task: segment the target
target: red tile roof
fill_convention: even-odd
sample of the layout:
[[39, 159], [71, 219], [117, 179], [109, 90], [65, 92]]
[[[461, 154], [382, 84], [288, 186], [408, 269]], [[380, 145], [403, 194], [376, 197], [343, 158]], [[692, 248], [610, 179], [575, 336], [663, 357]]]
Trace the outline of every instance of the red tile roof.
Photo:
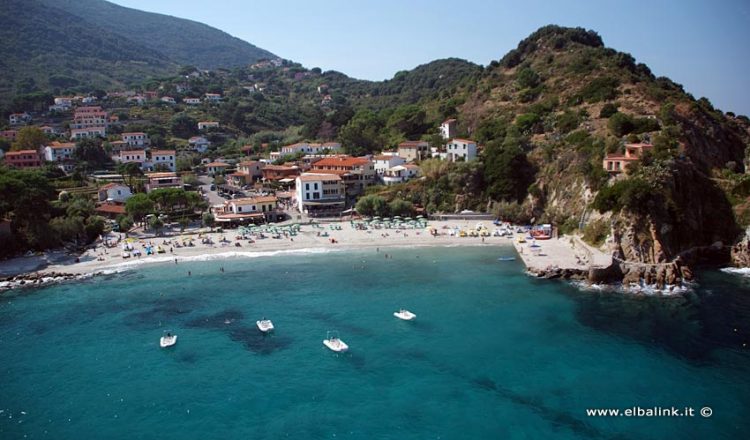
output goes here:
[[363, 165], [367, 164], [369, 160], [365, 158], [358, 158], [346, 156], [338, 156], [336, 157], [328, 157], [314, 163], [312, 167], [316, 169], [322, 167], [351, 167]]
[[107, 204], [103, 204], [95, 208], [96, 212], [115, 214], [125, 214], [126, 210], [124, 205]]

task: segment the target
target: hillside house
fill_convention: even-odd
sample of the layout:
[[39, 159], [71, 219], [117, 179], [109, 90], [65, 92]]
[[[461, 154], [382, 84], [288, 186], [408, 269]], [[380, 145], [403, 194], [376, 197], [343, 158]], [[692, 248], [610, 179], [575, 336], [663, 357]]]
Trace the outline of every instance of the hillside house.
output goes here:
[[630, 163], [637, 162], [642, 156], [645, 151], [650, 151], [654, 146], [650, 144], [640, 143], [638, 144], [626, 144], [624, 150], [624, 154], [607, 154], [603, 160], [603, 167], [609, 174], [618, 174], [623, 172], [627, 173], [627, 167]]
[[452, 162], [461, 161], [471, 161], [477, 158], [477, 145], [475, 141], [471, 140], [455, 138], [450, 142], [446, 144], [446, 159]]
[[383, 182], [387, 185], [391, 185], [405, 182], [418, 176], [420, 171], [420, 167], [413, 164], [396, 165], [385, 172], [387, 173], [382, 176]]
[[40, 167], [42, 162], [39, 153], [35, 150], [21, 150], [19, 151], [10, 151], [4, 154], [4, 161], [7, 166], [17, 168], [31, 168]]
[[61, 143], [56, 141], [44, 147], [44, 160], [51, 162], [62, 162], [72, 160], [74, 152], [77, 146], [73, 142]]
[[440, 128], [440, 134], [443, 139], [452, 139], [456, 134], [457, 129], [456, 128], [457, 123], [456, 119], [448, 119], [441, 123]]
[[28, 113], [24, 112], [22, 113], [14, 113], [9, 115], [9, 122], [11, 126], [20, 125], [24, 125], [29, 123], [32, 121], [32, 117]]
[[151, 173], [146, 173], [146, 177], [148, 180], [145, 186], [147, 192], [150, 192], [156, 189], [167, 188], [182, 188], [183, 184], [182, 180], [175, 172], [153, 172]]
[[88, 106], [86, 107], [80, 107], [75, 110], [73, 120], [70, 124], [71, 129], [99, 128], [103, 128], [106, 135], [106, 128], [109, 123], [109, 114], [99, 106]]
[[407, 141], [399, 143], [398, 147], [398, 155], [403, 158], [408, 162], [425, 159], [429, 156], [430, 147], [428, 142], [424, 141]]
[[211, 93], [206, 93], [204, 96], [204, 100], [209, 103], [219, 103], [223, 100], [221, 94]]
[[88, 138], [105, 137], [106, 135], [106, 127], [90, 127], [88, 128], [72, 128], [70, 131], [70, 140], [80, 140]]
[[149, 168], [156, 170], [167, 170], [172, 172], [176, 171], [176, 150], [152, 150], [151, 153], [151, 159]]
[[225, 174], [227, 169], [229, 168], [229, 164], [218, 161], [210, 162], [205, 165], [206, 168], [206, 172], [210, 175]]
[[123, 203], [133, 195], [130, 189], [127, 185], [117, 183], [110, 183], [103, 186], [98, 189], [98, 199], [100, 202], [119, 203]]
[[198, 129], [200, 130], [204, 130], [212, 128], [219, 128], [220, 125], [219, 122], [213, 121], [202, 121], [198, 122]]
[[121, 150], [118, 156], [114, 156], [113, 160], [124, 164], [127, 163], [138, 163], [142, 169], [146, 160], [146, 150]]
[[189, 139], [188, 143], [192, 150], [199, 153], [203, 153], [210, 147], [211, 143], [205, 137], [199, 136], [194, 136]]
[[150, 141], [149, 137], [146, 133], [142, 132], [124, 132], [121, 136], [122, 141], [126, 142], [130, 147], [139, 147], [144, 148], [150, 146]]

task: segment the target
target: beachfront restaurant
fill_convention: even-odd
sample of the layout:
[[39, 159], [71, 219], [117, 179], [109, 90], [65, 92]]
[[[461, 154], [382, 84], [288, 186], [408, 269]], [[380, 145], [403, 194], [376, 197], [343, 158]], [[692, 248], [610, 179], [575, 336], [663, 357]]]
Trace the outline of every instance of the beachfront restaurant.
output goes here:
[[228, 200], [218, 208], [214, 208], [214, 215], [216, 222], [229, 226], [234, 226], [247, 224], [251, 223], [256, 224], [271, 222], [283, 221], [287, 216], [282, 211], [278, 209], [278, 199], [274, 196], [257, 197], [243, 198]]

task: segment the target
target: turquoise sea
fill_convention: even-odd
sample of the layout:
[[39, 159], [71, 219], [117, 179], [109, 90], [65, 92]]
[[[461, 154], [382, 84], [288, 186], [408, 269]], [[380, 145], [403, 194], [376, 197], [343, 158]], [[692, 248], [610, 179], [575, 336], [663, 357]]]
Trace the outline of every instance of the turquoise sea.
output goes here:
[[[146, 265], [125, 272], [37, 290], [20, 290], [0, 295], [0, 439], [558, 439], [750, 439], [750, 349], [750, 325], [750, 278], [713, 271], [700, 272], [700, 284], [684, 297], [638, 297], [617, 293], [580, 290], [568, 283], [527, 278], [519, 261], [501, 262], [496, 258], [513, 254], [512, 247], [472, 247], [395, 249], [280, 255], [256, 258]], [[694, 407], [694, 417], [587, 417], [586, 408], [625, 408]], [[337, 330], [351, 352], [339, 356], [321, 344], [328, 330]], [[263, 316], [273, 319], [277, 333], [264, 337], [254, 325]], [[179, 334], [177, 346], [160, 349], [157, 341], [166, 329]], [[413, 323], [398, 320], [391, 314], [403, 306], [419, 315]], [[708, 419], [697, 413], [705, 406], [713, 410]]]

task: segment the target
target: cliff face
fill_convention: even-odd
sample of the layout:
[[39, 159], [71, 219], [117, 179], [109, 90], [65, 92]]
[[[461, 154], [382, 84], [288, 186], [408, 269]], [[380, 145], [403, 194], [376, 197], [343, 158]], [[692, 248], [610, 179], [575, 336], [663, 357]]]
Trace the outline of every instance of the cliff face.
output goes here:
[[744, 237], [740, 240], [732, 247], [731, 252], [731, 260], [733, 265], [737, 267], [750, 267], [750, 226], [745, 232]]
[[[626, 281], [651, 281], [661, 284], [692, 277], [690, 266], [704, 260], [729, 261], [729, 247], [737, 241], [744, 225], [738, 224], [737, 206], [748, 201], [743, 192], [730, 194], [717, 182], [729, 173], [735, 181], [744, 174], [750, 142], [748, 118], [721, 113], [704, 98], [697, 100], [669, 79], [655, 77], [645, 65], [639, 64], [629, 55], [606, 48], [598, 37], [590, 31], [550, 26], [532, 34], [498, 64], [490, 68], [460, 109], [464, 123], [483, 142], [494, 143], [493, 136], [504, 136], [504, 147], [517, 141], [537, 172], [523, 204], [536, 221], [552, 221], [570, 231], [588, 223], [595, 208], [613, 221], [614, 247], [622, 260], [621, 270]], [[628, 143], [653, 143], [654, 149], [626, 172], [615, 177], [602, 170], [602, 159], [608, 154], [622, 154], [623, 144]], [[735, 263], [747, 265], [750, 260], [738, 255], [747, 254], [747, 240], [735, 247]], [[606, 191], [611, 191], [609, 204], [596, 202]]]

